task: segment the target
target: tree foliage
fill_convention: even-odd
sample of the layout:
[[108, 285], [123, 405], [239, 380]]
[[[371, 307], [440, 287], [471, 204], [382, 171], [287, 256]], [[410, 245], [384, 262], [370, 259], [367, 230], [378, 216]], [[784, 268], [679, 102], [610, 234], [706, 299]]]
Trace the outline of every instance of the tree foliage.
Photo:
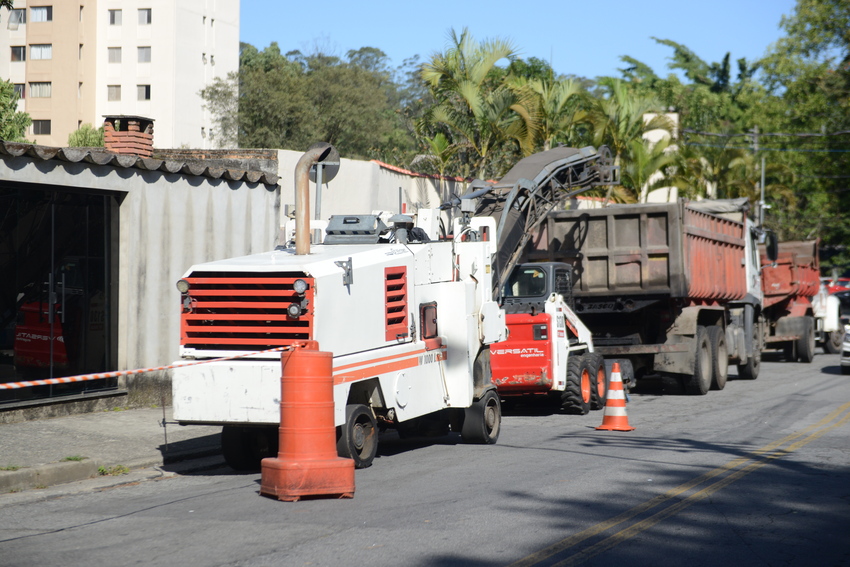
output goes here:
[[29, 114], [17, 111], [17, 105], [19, 98], [13, 84], [9, 81], [0, 81], [0, 139], [8, 141], [26, 141], [24, 137], [25, 132], [32, 122]]
[[69, 134], [68, 143], [68, 147], [104, 147], [104, 131], [103, 127], [95, 128], [90, 124], [86, 123], [81, 126], [75, 131]]

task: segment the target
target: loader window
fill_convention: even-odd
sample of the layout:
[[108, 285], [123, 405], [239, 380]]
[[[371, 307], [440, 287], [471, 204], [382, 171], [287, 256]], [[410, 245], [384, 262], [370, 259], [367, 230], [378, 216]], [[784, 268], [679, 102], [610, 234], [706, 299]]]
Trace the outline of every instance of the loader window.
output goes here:
[[511, 275], [505, 287], [504, 293], [504, 297], [535, 297], [543, 295], [546, 291], [546, 277], [545, 273], [542, 269], [534, 267], [516, 268]]

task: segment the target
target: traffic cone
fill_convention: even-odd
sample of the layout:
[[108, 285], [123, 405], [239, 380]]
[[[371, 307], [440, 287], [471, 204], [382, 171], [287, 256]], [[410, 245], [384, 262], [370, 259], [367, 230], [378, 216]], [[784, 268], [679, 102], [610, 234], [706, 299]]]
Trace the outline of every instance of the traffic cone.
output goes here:
[[355, 490], [354, 475], [355, 468], [353, 460], [338, 457], [336, 447], [332, 368], [332, 353], [319, 351], [314, 340], [282, 353], [281, 404], [281, 418], [279, 432], [279, 452], [277, 458], [262, 459], [260, 493], [284, 501], [296, 501], [304, 497], [327, 496], [341, 498], [352, 498]]
[[631, 431], [636, 429], [629, 425], [626, 409], [626, 404], [619, 363], [614, 362], [612, 369], [606, 404], [604, 408], [603, 423], [595, 429], [599, 430]]

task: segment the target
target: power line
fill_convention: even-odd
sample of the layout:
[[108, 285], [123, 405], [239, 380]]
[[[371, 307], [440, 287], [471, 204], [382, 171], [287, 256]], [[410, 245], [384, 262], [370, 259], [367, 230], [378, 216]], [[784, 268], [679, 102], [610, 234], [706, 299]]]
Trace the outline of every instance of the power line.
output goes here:
[[[760, 147], [759, 151], [801, 152], [811, 153], [813, 152], [820, 153], [846, 153], [850, 152], [850, 149], [803, 149], [781, 148], [770, 148]], [[754, 148], [748, 147], [741, 147], [722, 145], [693, 143], [685, 141], [683, 145], [702, 147], [710, 147], [726, 149], [751, 150]]]
[[[829, 133], [766, 133], [758, 132], [754, 135], [761, 136], [794, 137], [826, 137], [844, 135], [850, 134], [850, 130], [845, 130]], [[749, 138], [753, 136], [754, 132], [744, 133], [724, 133], [704, 132], [685, 128], [680, 130], [684, 133], [708, 136], [732, 138], [735, 137], [745, 137]]]

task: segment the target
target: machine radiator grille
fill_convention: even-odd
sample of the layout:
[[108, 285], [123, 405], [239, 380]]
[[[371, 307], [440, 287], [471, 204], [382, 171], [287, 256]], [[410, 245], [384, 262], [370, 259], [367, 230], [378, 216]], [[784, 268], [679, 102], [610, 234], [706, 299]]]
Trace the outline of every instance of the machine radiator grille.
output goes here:
[[[314, 308], [314, 280], [301, 273], [237, 272], [220, 273], [206, 272], [195, 272], [185, 279], [191, 284], [188, 294], [182, 298], [181, 331], [181, 342], [183, 346], [201, 350], [246, 351], [260, 351], [289, 345], [297, 341], [310, 340], [313, 336]], [[300, 296], [293, 288], [296, 279], [302, 279], [308, 284], [306, 292]], [[286, 309], [294, 303], [301, 305], [301, 316], [291, 318]]]

